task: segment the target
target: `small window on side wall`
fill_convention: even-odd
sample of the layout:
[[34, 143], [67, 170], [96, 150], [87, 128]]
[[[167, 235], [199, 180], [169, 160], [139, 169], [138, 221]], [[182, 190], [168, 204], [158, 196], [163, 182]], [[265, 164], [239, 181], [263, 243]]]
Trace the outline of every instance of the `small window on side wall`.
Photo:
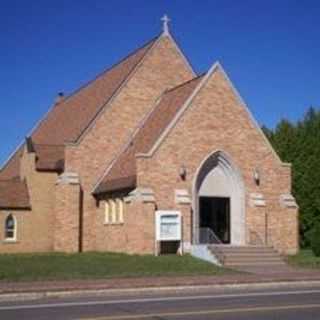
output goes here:
[[105, 202], [105, 218], [104, 223], [107, 224], [123, 224], [124, 222], [124, 203], [122, 198], [113, 198], [115, 199], [110, 199], [106, 201]]
[[6, 219], [5, 222], [5, 240], [13, 241], [16, 240], [16, 231], [17, 225], [15, 217], [11, 214], [9, 214]]

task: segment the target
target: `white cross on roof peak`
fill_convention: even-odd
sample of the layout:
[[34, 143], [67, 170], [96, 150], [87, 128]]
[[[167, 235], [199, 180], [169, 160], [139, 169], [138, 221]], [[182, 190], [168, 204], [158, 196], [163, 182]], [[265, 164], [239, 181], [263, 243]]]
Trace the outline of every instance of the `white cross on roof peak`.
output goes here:
[[161, 18], [161, 20], [163, 23], [163, 32], [165, 35], [169, 34], [169, 25], [168, 25], [171, 20], [169, 18], [166, 14]]

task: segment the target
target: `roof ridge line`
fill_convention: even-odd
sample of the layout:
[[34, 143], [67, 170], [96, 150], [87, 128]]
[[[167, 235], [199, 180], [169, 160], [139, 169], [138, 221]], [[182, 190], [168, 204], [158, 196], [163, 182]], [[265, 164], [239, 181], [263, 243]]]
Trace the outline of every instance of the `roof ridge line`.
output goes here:
[[203, 73], [189, 80], [187, 80], [187, 81], [180, 84], [167, 90], [166, 93], [174, 91], [179, 88], [192, 82], [199, 79], [200, 78], [204, 76], [207, 72], [203, 72]]

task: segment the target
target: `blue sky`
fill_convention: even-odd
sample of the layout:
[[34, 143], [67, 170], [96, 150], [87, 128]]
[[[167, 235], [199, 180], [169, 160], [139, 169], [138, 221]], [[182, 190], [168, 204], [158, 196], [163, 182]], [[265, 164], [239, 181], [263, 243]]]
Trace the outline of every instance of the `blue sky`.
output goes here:
[[52, 104], [58, 91], [69, 93], [121, 58], [159, 33], [161, 29], [160, 17], [166, 12], [172, 20], [170, 29], [197, 72], [206, 71], [216, 59], [221, 62], [260, 124], [272, 127], [282, 118], [299, 119], [310, 105], [319, 106], [320, 96], [319, 84], [320, 64], [320, 2], [309, 0], [167, 0], [100, 0], [55, 1], [43, 0], [0, 0], [0, 117], [1, 121], [0, 140], [0, 163], [2, 163], [31, 130]]

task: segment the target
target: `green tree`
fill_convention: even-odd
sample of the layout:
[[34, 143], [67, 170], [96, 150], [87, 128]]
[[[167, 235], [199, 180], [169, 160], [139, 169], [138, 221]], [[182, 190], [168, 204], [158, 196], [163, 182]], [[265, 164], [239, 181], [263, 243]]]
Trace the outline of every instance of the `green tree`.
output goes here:
[[295, 123], [282, 119], [273, 131], [265, 127], [262, 128], [267, 137], [280, 157], [283, 161], [292, 163], [293, 183], [292, 191], [300, 207], [300, 222], [301, 246], [310, 246], [311, 236], [313, 227], [320, 219], [320, 111], [310, 107], [301, 121]]
[[311, 242], [311, 247], [313, 252], [315, 256], [320, 257], [320, 223], [318, 222], [317, 222], [314, 227], [312, 231]]

